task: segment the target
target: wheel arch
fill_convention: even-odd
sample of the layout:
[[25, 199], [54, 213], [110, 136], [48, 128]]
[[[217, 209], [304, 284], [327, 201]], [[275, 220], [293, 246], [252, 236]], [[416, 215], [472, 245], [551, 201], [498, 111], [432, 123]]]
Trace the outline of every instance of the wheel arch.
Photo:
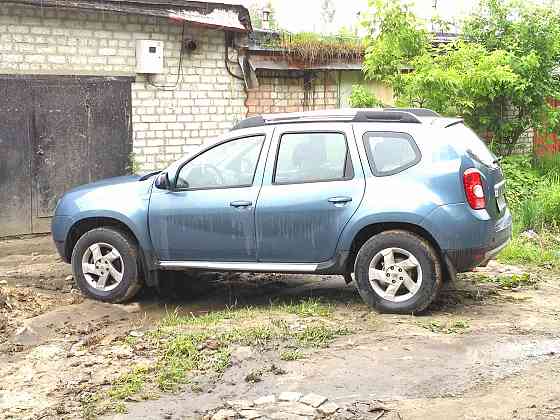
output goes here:
[[410, 232], [417, 235], [428, 242], [434, 249], [439, 257], [447, 279], [453, 279], [456, 275], [455, 270], [451, 263], [441, 248], [433, 235], [426, 229], [416, 224], [408, 222], [378, 222], [369, 224], [361, 228], [354, 236], [351, 245], [346, 267], [348, 272], [353, 272], [356, 259], [358, 252], [364, 243], [373, 236], [386, 231], [393, 230], [400, 230]]
[[93, 216], [89, 217], [85, 217], [75, 222], [70, 228], [67, 235], [65, 243], [65, 253], [64, 260], [70, 264], [73, 250], [80, 237], [87, 232], [93, 229], [104, 227], [112, 228], [121, 231], [131, 238], [136, 244], [140, 261], [141, 273], [147, 282], [147, 277], [150, 272], [150, 267], [148, 263], [148, 259], [143, 248], [140, 238], [128, 224], [118, 218], [110, 216]]

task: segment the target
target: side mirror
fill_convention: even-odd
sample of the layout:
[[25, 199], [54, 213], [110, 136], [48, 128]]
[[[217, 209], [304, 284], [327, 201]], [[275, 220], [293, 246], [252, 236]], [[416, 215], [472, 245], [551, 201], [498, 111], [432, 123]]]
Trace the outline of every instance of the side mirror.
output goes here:
[[170, 190], [171, 188], [171, 183], [167, 172], [161, 172], [157, 177], [155, 183], [156, 188], [164, 190]]

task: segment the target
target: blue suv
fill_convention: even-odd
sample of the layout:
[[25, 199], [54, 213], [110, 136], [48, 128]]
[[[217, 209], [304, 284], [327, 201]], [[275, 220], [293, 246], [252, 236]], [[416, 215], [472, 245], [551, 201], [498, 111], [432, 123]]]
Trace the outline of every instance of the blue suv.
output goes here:
[[86, 295], [103, 301], [119, 302], [132, 298], [142, 285], [157, 286], [165, 280], [164, 271], [193, 270], [301, 273], [343, 275], [348, 283], [354, 280], [364, 301], [381, 312], [416, 313], [425, 310], [436, 297], [443, 282], [490, 260], [506, 245], [511, 236], [511, 216], [505, 200], [505, 180], [495, 157], [461, 119], [443, 117], [427, 109], [353, 109], [258, 116], [244, 120], [210, 147], [176, 162], [161, 173], [115, 178], [79, 187], [65, 194], [59, 202], [52, 223], [53, 238], [61, 256], [72, 266], [76, 283]]

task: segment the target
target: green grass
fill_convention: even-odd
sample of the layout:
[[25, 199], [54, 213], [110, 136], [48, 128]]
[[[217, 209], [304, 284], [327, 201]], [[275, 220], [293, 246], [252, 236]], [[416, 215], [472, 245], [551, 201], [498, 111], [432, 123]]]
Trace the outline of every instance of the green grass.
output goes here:
[[[551, 268], [560, 268], [560, 155], [545, 156], [535, 160], [531, 155], [517, 155], [508, 157], [502, 159], [502, 166], [507, 182], [506, 192], [514, 222], [513, 238], [509, 246], [498, 255], [498, 260], [505, 263], [530, 265]], [[538, 236], [532, 240], [521, 234], [529, 230], [537, 232]]]
[[456, 320], [442, 321], [436, 320], [432, 320], [425, 322], [420, 322], [419, 325], [423, 328], [427, 329], [434, 333], [453, 334], [461, 334], [466, 332], [470, 327], [468, 320], [458, 319]]
[[534, 277], [527, 273], [520, 275], [507, 275], [495, 277], [484, 276], [486, 275], [476, 277], [476, 281], [482, 283], [491, 283], [496, 285], [503, 289], [512, 289], [520, 287], [529, 287], [536, 288], [538, 284], [538, 279]]
[[[279, 356], [281, 360], [297, 360], [304, 357], [303, 348], [325, 348], [337, 337], [353, 333], [350, 329], [343, 327], [333, 317], [335, 305], [322, 299], [310, 297], [301, 299], [279, 299], [262, 306], [231, 307], [223, 310], [195, 315], [184, 315], [177, 311], [170, 312], [161, 320], [156, 329], [148, 332], [141, 337], [126, 337], [123, 341], [130, 345], [142, 344], [155, 353], [157, 361], [153, 367], [136, 366], [113, 382], [109, 390], [98, 392], [97, 397], [82, 402], [84, 417], [91, 418], [104, 412], [126, 412], [124, 402], [137, 395], [144, 399], [157, 397], [159, 392], [176, 392], [189, 383], [194, 392], [201, 389], [193, 380], [198, 375], [209, 375], [217, 380], [231, 364], [231, 349], [234, 344], [269, 350], [284, 349]], [[261, 372], [251, 372], [245, 380], [255, 383], [264, 373], [285, 374], [285, 370], [273, 365]]]
[[120, 400], [124, 400], [135, 394], [136, 394], [142, 390], [146, 382], [147, 376], [150, 371], [148, 367], [139, 365], [135, 367], [128, 373], [122, 376], [115, 381], [108, 393], [108, 396], [114, 399]]
[[280, 353], [280, 359], [284, 361], [294, 361], [299, 360], [305, 358], [305, 355], [301, 350], [297, 349], [286, 349]]
[[[517, 226], [515, 226], [511, 242], [508, 245], [498, 256], [497, 260], [503, 263], [535, 266], [549, 268], [560, 268], [560, 234], [551, 229], [547, 230], [541, 230], [535, 239], [530, 239], [524, 236]], [[514, 223], [516, 223], [516, 213], [513, 213]]]

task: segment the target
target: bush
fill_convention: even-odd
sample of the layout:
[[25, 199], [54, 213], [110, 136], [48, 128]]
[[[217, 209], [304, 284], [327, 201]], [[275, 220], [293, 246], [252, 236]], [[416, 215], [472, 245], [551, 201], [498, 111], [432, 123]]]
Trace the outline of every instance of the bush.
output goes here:
[[531, 156], [527, 155], [515, 155], [506, 157], [501, 160], [501, 166], [507, 181], [506, 192], [509, 205], [513, 210], [517, 210], [521, 203], [525, 202], [533, 196], [539, 185], [542, 181], [542, 177], [536, 169], [532, 167]]
[[362, 86], [354, 85], [352, 91], [349, 101], [352, 108], [384, 108], [387, 106], [381, 102], [377, 97]]
[[514, 216], [517, 231], [532, 229], [540, 232], [546, 228], [558, 228], [560, 224], [560, 175], [560, 158], [552, 157], [538, 160], [533, 166], [531, 162], [532, 158], [526, 154], [504, 158], [501, 163], [507, 182], [506, 192], [509, 204]]

